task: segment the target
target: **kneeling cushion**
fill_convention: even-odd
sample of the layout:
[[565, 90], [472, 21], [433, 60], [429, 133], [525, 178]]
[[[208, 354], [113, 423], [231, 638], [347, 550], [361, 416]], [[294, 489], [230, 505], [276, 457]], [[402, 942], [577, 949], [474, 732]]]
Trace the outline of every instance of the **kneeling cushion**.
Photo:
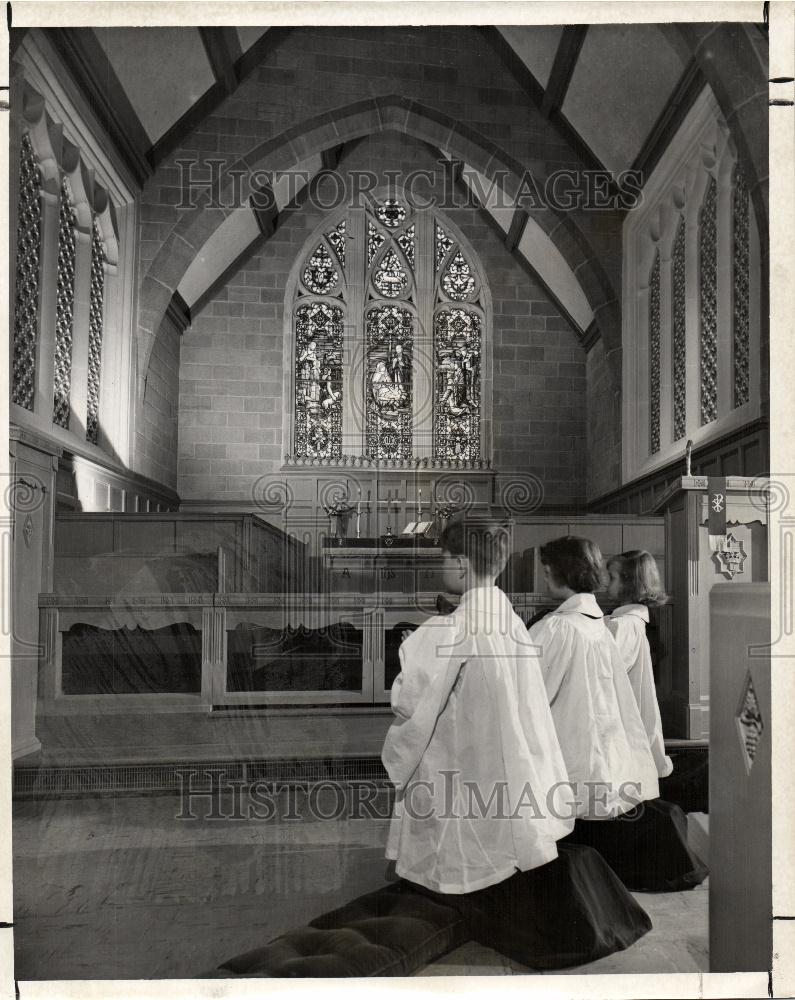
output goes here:
[[288, 932], [264, 946], [226, 961], [208, 976], [229, 978], [239, 976], [280, 978], [291, 977], [360, 977], [409, 975], [461, 944], [468, 938], [465, 921], [456, 908], [417, 893], [403, 881], [370, 893], [311, 921], [309, 927]]

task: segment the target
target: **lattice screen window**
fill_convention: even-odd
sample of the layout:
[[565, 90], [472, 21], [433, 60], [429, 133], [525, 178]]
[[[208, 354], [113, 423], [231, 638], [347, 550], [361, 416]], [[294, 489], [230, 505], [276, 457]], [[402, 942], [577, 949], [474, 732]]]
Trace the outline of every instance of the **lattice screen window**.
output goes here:
[[102, 355], [104, 290], [105, 286], [105, 251], [101, 233], [95, 218], [92, 233], [91, 260], [91, 280], [89, 326], [87, 393], [87, 416], [86, 437], [89, 442], [97, 444], [99, 427], [99, 407]]
[[672, 364], [673, 386], [673, 439], [678, 440], [684, 437], [686, 432], [686, 402], [687, 370], [686, 361], [687, 349], [686, 326], [686, 263], [685, 220], [682, 216], [679, 221], [674, 242], [672, 262]]
[[750, 397], [750, 252], [749, 231], [750, 211], [748, 187], [739, 162], [734, 171], [732, 204], [733, 296], [733, 404], [735, 408], [748, 402]]
[[651, 454], [656, 454], [660, 449], [660, 356], [661, 352], [660, 333], [660, 255], [658, 250], [655, 254], [654, 263], [652, 267], [649, 286], [649, 312], [648, 325], [649, 333], [649, 445]]
[[712, 176], [708, 183], [701, 211], [699, 233], [700, 334], [699, 341], [700, 375], [700, 420], [702, 425], [712, 422], [717, 416], [717, 352], [718, 340], [717, 317], [717, 182]]
[[76, 220], [65, 179], [61, 185], [59, 221], [55, 346], [53, 423], [65, 429], [69, 428], [75, 279], [76, 251]]
[[16, 279], [13, 343], [12, 401], [32, 412], [34, 408], [39, 300], [41, 237], [41, 176], [29, 135], [24, 134], [21, 141], [19, 180], [19, 202], [17, 236]]
[[[415, 211], [407, 202], [393, 196], [363, 211], [364, 242], [350, 239], [350, 218], [327, 230], [309, 251], [300, 270], [292, 316], [295, 342], [293, 452], [297, 458], [340, 459], [346, 406], [354, 435], [360, 434], [365, 456], [378, 461], [412, 460], [422, 439], [435, 458], [471, 461], [481, 458], [481, 361], [485, 316], [482, 304], [482, 283], [468, 252], [431, 213]], [[432, 397], [433, 413], [427, 418], [428, 397]], [[353, 359], [353, 364], [343, 364], [343, 356]]]

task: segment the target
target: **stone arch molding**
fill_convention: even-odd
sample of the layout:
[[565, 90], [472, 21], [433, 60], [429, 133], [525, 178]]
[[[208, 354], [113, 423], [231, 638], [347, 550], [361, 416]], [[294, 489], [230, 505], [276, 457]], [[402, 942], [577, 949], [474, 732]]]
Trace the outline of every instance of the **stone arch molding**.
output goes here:
[[[491, 181], [500, 183], [507, 197], [514, 198], [519, 191], [525, 168], [500, 148], [469, 127], [433, 109], [397, 95], [356, 102], [312, 118], [256, 145], [230, 166], [219, 190], [221, 206], [232, 196], [235, 172], [286, 172], [318, 154], [352, 140], [390, 130], [402, 132], [448, 152], [455, 159], [466, 163]], [[233, 209], [212, 205], [210, 185], [193, 196], [194, 207], [184, 211], [148, 268], [139, 288], [138, 339], [139, 392], [141, 396], [155, 338], [174, 292], [193, 258]], [[609, 348], [620, 347], [620, 326], [602, 320], [617, 315], [617, 293], [588, 238], [571, 214], [547, 208], [533, 209], [533, 218], [553, 240], [582, 285]]]
[[119, 263], [119, 235], [113, 205], [108, 192], [96, 179], [93, 170], [80, 149], [64, 136], [62, 126], [50, 117], [43, 96], [27, 82], [23, 80], [22, 101], [22, 118], [40, 169], [44, 191], [54, 198], [60, 197], [61, 174], [66, 177], [79, 231], [90, 234], [94, 218], [98, 222], [104, 246], [107, 263], [114, 267]]

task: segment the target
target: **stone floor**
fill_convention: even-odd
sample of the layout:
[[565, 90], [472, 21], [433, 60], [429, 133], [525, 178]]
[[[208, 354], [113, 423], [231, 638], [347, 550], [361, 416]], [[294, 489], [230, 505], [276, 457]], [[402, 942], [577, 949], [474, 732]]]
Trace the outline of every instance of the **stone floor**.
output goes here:
[[144, 714], [99, 712], [37, 717], [37, 730], [43, 749], [18, 761], [20, 765], [129, 764], [200, 760], [218, 761], [273, 758], [380, 757], [385, 735], [394, 716], [387, 704], [362, 711], [238, 712]]
[[[377, 818], [311, 819], [302, 793], [290, 803], [281, 798], [274, 819], [236, 818], [232, 799], [216, 803], [216, 819], [208, 815], [210, 804], [200, 799], [184, 809], [176, 796], [82, 798], [16, 802], [14, 810], [15, 970], [17, 979], [193, 978], [231, 956], [262, 945], [275, 936], [384, 883], [388, 877], [383, 852], [387, 822]], [[572, 972], [706, 972], [708, 893], [703, 887], [689, 893], [637, 896], [653, 920], [654, 929], [630, 949]], [[422, 971], [423, 975], [510, 975], [530, 972], [495, 952], [469, 942]], [[322, 812], [332, 814], [335, 801], [319, 802]], [[376, 804], [383, 813], [385, 800], [382, 795]]]

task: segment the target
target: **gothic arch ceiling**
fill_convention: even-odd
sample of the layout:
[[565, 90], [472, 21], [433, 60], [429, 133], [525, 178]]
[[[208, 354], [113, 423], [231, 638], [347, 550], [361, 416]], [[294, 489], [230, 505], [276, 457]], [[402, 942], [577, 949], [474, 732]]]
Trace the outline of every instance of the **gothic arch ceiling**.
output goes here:
[[[691, 29], [635, 24], [629, 25], [510, 26], [477, 28], [524, 92], [569, 145], [580, 151], [583, 162], [618, 173], [629, 168], [642, 168], [648, 177], [672, 131], [706, 82], [692, 55], [695, 43], [683, 38]], [[191, 131], [217, 108], [256, 67], [267, 65], [268, 55], [286, 34], [302, 28], [230, 27], [52, 29], [46, 33], [71, 74], [103, 114], [110, 135], [142, 186], [168, 154], [179, 148]], [[538, 227], [503, 208], [495, 211], [485, 207], [506, 235], [506, 244], [544, 282], [577, 328], [583, 329], [590, 314], [576, 279]], [[201, 250], [179, 285], [180, 295], [198, 302], [248, 245], [256, 223], [263, 239], [263, 220], [246, 208], [233, 213]], [[466, 167], [463, 182], [474, 173]]]
[[546, 93], [556, 88], [558, 111], [601, 162], [615, 174], [632, 167], [677, 86], [686, 66], [659, 26], [651, 24], [590, 25], [566, 52], [566, 40], [579, 28], [508, 26], [497, 29]]

